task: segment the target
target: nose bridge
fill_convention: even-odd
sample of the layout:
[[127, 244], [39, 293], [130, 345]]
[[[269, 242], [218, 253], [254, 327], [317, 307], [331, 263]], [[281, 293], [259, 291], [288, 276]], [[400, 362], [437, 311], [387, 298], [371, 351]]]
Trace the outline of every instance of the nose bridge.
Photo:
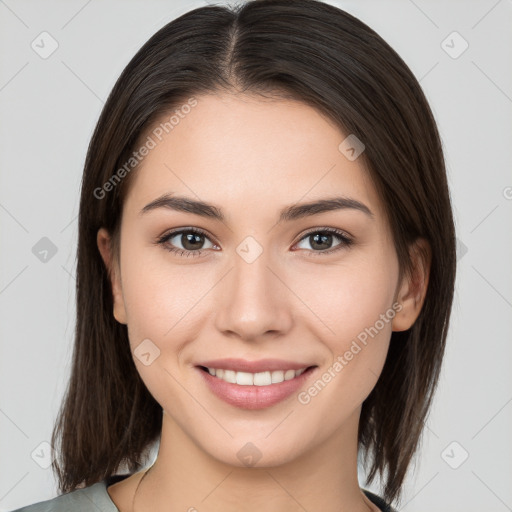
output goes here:
[[247, 237], [237, 248], [232, 260], [232, 269], [224, 280], [224, 285], [220, 291], [221, 296], [218, 301], [217, 322], [217, 328], [225, 332], [230, 331], [236, 333], [241, 339], [253, 339], [269, 331], [282, 332], [290, 327], [291, 317], [283, 284], [270, 269], [275, 266], [272, 261], [270, 250], [266, 250], [251, 237]]

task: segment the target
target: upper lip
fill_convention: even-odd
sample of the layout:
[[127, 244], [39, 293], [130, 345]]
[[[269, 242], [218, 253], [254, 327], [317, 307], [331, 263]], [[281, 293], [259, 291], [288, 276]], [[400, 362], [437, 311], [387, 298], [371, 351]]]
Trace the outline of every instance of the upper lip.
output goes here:
[[227, 358], [223, 359], [210, 360], [199, 363], [197, 366], [203, 366], [208, 368], [221, 369], [253, 373], [257, 373], [266, 371], [289, 370], [289, 369], [298, 370], [312, 366], [311, 364], [285, 360], [275, 359], [263, 359], [255, 361], [250, 361], [242, 359], [232, 358]]

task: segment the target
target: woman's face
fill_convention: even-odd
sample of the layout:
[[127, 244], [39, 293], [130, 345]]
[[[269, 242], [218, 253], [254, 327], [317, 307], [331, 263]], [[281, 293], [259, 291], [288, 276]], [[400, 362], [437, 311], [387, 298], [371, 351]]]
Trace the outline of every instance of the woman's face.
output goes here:
[[[147, 387], [167, 415], [197, 446], [218, 460], [238, 467], [246, 464], [243, 454], [261, 457], [260, 464], [275, 465], [290, 461], [358, 422], [361, 404], [373, 388], [385, 362], [391, 332], [401, 315], [396, 299], [399, 292], [398, 261], [381, 202], [360, 158], [339, 144], [348, 136], [314, 109], [302, 103], [242, 95], [197, 95], [197, 103], [172, 129], [149, 132], [155, 144], [134, 176], [124, 203], [120, 240], [120, 264], [113, 282], [116, 320], [127, 324], [135, 365]], [[273, 359], [273, 365], [264, 361], [260, 367], [245, 367], [232, 361], [214, 363], [218, 368], [233, 369], [224, 376], [241, 384], [229, 383], [200, 369], [218, 359], [234, 359], [250, 362]], [[301, 207], [321, 200], [339, 200], [337, 208]], [[290, 369], [311, 368], [302, 374], [279, 383]], [[191, 202], [184, 208], [172, 205], [178, 198]], [[192, 205], [201, 202], [213, 207]]]

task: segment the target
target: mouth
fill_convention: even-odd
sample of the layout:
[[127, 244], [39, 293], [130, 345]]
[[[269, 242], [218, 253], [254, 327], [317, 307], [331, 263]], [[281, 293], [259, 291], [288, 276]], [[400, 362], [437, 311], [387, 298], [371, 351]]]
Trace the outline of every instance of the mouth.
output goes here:
[[[292, 363], [298, 368], [290, 368], [285, 365], [280, 369], [276, 369], [273, 363], [273, 369], [254, 372], [235, 370], [231, 368], [219, 368], [209, 362], [207, 366], [199, 364], [195, 367], [211, 392], [226, 403], [239, 408], [252, 410], [266, 408], [276, 404], [297, 393], [316, 372], [317, 365], [303, 365]], [[229, 364], [224, 362], [223, 366]]]

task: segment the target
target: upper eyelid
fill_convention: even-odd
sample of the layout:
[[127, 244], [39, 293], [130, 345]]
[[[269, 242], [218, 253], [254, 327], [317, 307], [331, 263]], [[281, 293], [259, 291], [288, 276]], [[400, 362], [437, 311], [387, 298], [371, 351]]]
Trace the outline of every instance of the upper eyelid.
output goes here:
[[305, 237], [313, 233], [322, 232], [326, 232], [340, 236], [344, 236], [347, 238], [353, 239], [355, 237], [345, 230], [340, 228], [324, 227], [322, 228], [313, 228], [303, 233], [299, 241], [303, 239]]

